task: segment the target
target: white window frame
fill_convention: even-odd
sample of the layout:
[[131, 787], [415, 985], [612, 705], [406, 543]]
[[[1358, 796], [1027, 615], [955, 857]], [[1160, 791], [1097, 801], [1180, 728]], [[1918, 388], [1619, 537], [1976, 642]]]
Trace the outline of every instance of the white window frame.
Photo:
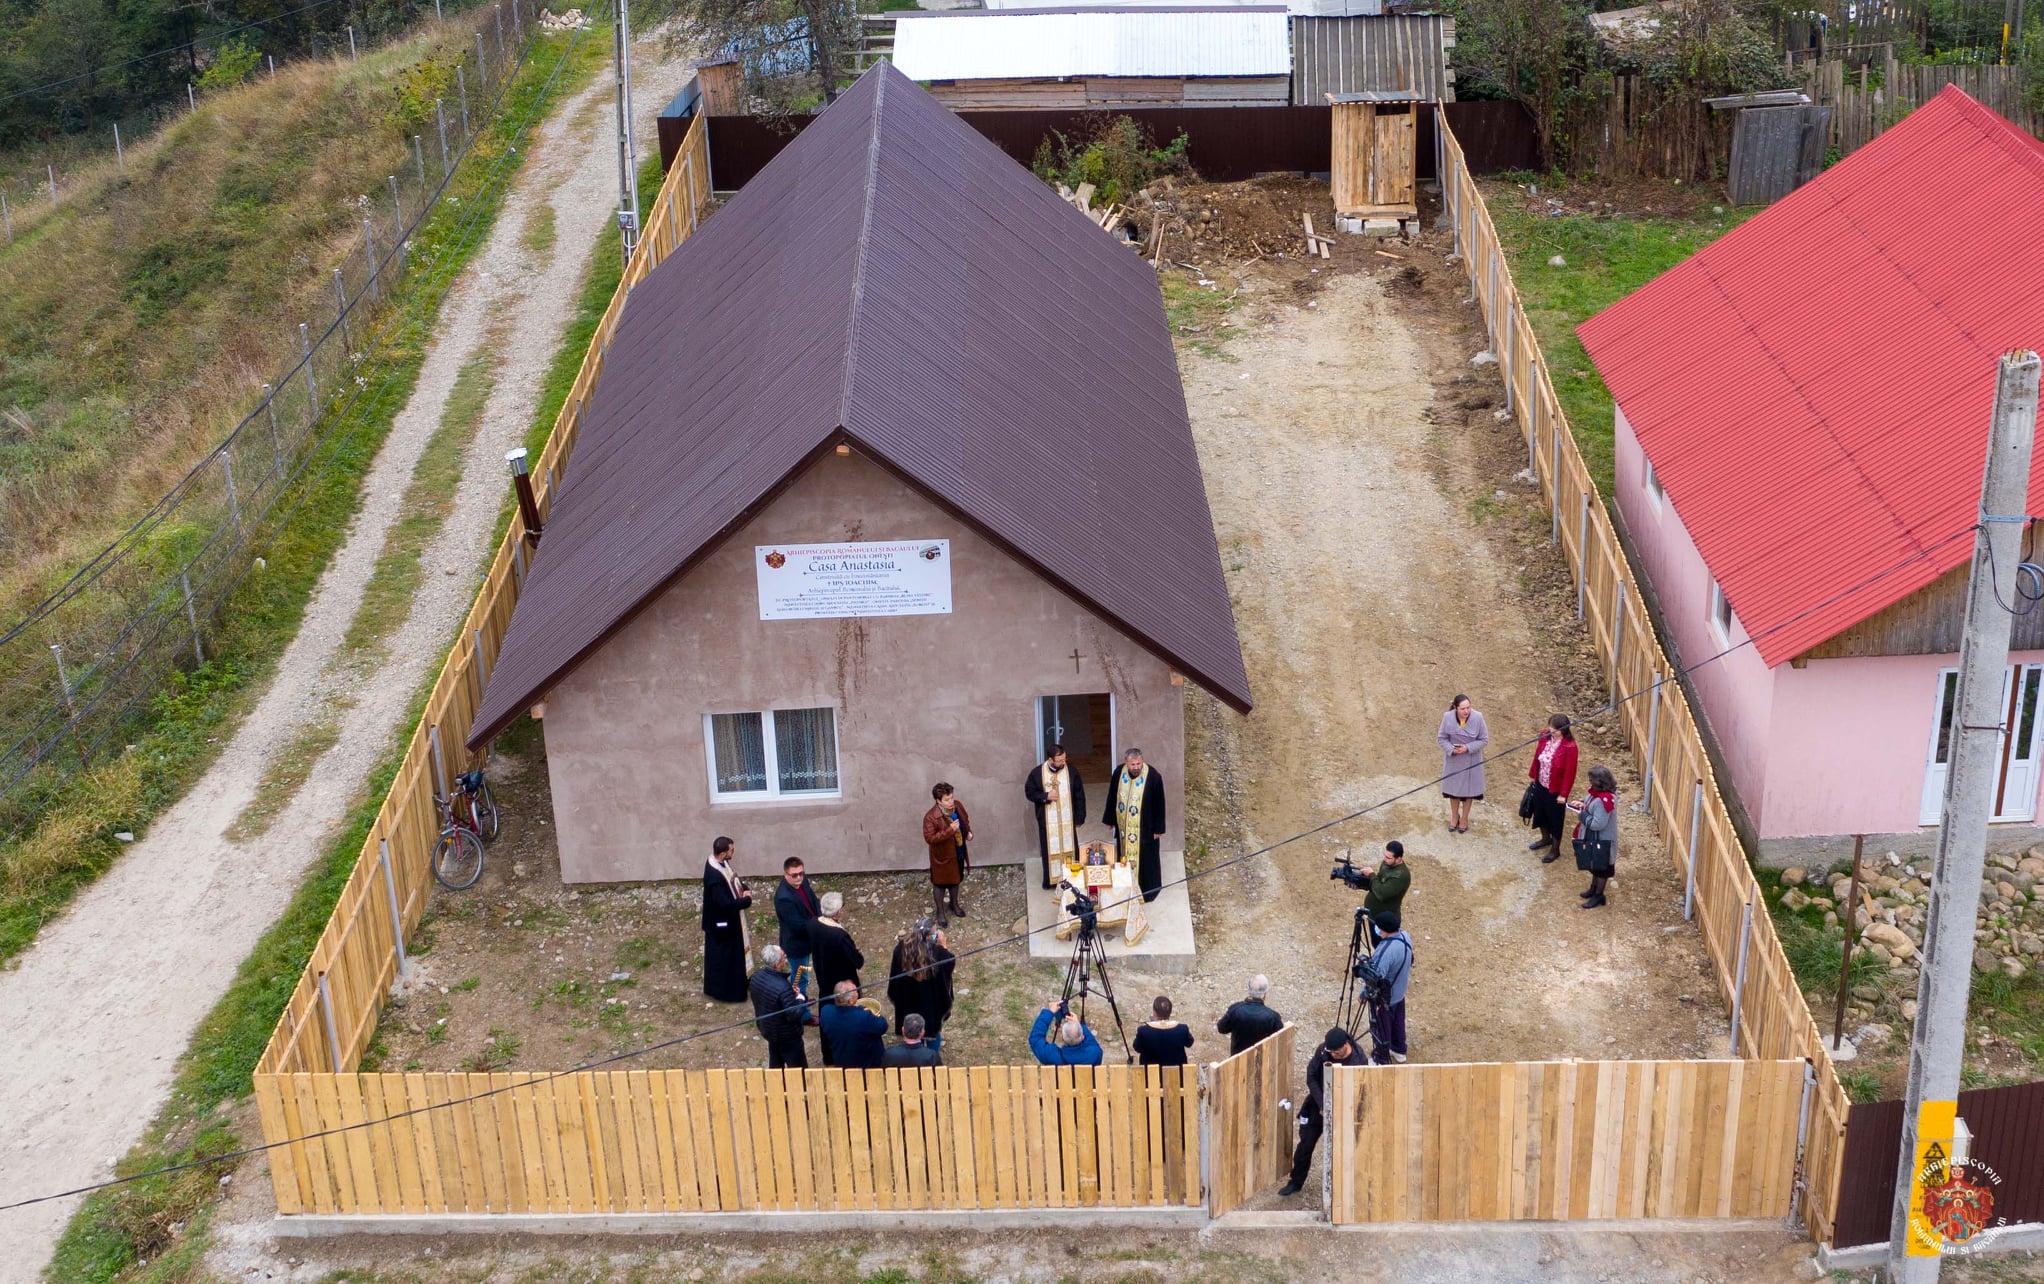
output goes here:
[[1658, 513], [1662, 511], [1665, 503], [1665, 491], [1650, 460], [1643, 455], [1642, 460], [1644, 466], [1643, 485], [1649, 498]]
[[[707, 779], [711, 804], [770, 802], [794, 803], [842, 800], [844, 771], [839, 733], [841, 711], [836, 705], [778, 705], [760, 709], [718, 710], [704, 715], [702, 721]], [[838, 788], [830, 790], [783, 791], [779, 785], [779, 771], [774, 712], [828, 708], [832, 712], [833, 754], [838, 763]], [[740, 716], [755, 714], [761, 719], [761, 733], [766, 772], [766, 789], [738, 791], [720, 791], [717, 782], [716, 747], [713, 718]]]
[[1735, 614], [1719, 584], [1713, 576], [1710, 581], [1709, 617], [1712, 629], [1723, 644], [1731, 644]]

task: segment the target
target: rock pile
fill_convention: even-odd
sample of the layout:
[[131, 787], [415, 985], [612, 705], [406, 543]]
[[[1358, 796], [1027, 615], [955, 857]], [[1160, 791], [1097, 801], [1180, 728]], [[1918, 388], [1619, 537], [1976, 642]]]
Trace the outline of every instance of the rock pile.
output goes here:
[[[1860, 933], [1860, 949], [1914, 985], [1929, 903], [1931, 867], [1929, 859], [1907, 864], [1893, 852], [1863, 865], [1859, 904], [1848, 911], [1850, 869], [1835, 870], [1815, 880], [1803, 869], [1784, 870], [1781, 903], [1787, 909], [1821, 908], [1828, 928], [1840, 928], [1845, 913], [1852, 912]], [[1975, 930], [1974, 969], [1983, 973], [1997, 972], [2016, 980], [2044, 963], [2044, 849], [2034, 849], [2021, 855], [1989, 854]], [[1882, 987], [1863, 985], [1853, 988], [1855, 1005], [1870, 1008], [1881, 997]], [[1913, 1019], [1914, 1001], [1903, 1004], [1905, 1017]]]

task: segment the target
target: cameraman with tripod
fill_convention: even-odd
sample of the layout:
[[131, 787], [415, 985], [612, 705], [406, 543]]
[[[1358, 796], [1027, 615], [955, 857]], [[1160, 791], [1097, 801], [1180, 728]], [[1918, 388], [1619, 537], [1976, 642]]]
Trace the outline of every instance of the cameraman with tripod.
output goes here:
[[1407, 1058], [1406, 1016], [1405, 1000], [1414, 954], [1409, 934], [1402, 930], [1400, 916], [1394, 911], [1379, 911], [1371, 921], [1374, 947], [1368, 961], [1375, 980], [1367, 995], [1373, 1051], [1372, 1062], [1376, 1064], [1404, 1063]]

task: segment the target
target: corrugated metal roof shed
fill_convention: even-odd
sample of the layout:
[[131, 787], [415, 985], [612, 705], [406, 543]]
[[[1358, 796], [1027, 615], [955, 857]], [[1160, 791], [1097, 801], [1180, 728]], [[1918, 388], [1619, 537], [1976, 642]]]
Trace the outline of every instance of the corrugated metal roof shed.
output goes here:
[[[1778, 665], [1919, 590], [1971, 557], [1971, 540], [1954, 538], [1975, 523], [1999, 354], [2044, 340], [2044, 275], [2033, 270], [2044, 235], [2044, 146], [1958, 90], [1950, 87], [1897, 125], [1695, 255], [1578, 327], [1578, 334], [1634, 430], [1683, 525], [1768, 666]], [[2032, 508], [2044, 499], [2044, 451], [2031, 478]], [[1927, 191], [1939, 194], [1935, 217], [1922, 204]]]
[[1391, 93], [1429, 101], [1454, 101], [1454, 79], [1447, 51], [1454, 46], [1454, 19], [1435, 15], [1398, 15], [1376, 17], [1294, 18], [1292, 22], [1293, 58], [1293, 103], [1300, 105], [1320, 105], [1328, 94]]
[[[469, 738], [474, 745], [496, 734], [833, 443], [846, 440], [1232, 706], [1246, 710], [1251, 698], [1155, 272], [895, 69], [883, 63], [866, 74], [632, 292]], [[1135, 574], [1124, 554], [1132, 531], [1141, 539]]]
[[1292, 70], [1286, 10], [1280, 5], [1089, 10], [1061, 9], [992, 10], [901, 13], [896, 29], [893, 62], [904, 75], [922, 81], [1069, 77], [1073, 76], [1192, 77], [1284, 76]]

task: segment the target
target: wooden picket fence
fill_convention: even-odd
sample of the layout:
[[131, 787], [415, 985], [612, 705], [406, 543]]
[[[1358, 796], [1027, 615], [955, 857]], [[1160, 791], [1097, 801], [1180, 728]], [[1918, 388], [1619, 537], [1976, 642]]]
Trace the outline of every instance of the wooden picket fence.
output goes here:
[[1294, 1137], [1292, 1111], [1280, 1105], [1294, 1093], [1296, 1028], [1287, 1022], [1276, 1034], [1209, 1068], [1205, 1084], [1208, 1096], [1207, 1173], [1209, 1214], [1217, 1218], [1248, 1202], [1252, 1197], [1281, 1181], [1287, 1175]]
[[1561, 546], [1578, 586], [1578, 613], [1609, 679], [1620, 722], [1634, 753], [1648, 805], [1671, 857], [1685, 873], [1687, 906], [1697, 920], [1732, 1017], [1731, 1056], [1761, 1059], [1800, 1059], [1810, 1063], [1815, 1080], [1805, 1132], [1803, 1213], [1814, 1238], [1827, 1239], [1836, 1204], [1843, 1135], [1849, 1102], [1779, 941], [1708, 760], [1695, 716], [1657, 637], [1601, 495], [1581, 456], [1519, 296], [1497, 233], [1454, 134], [1443, 122], [1436, 136], [1447, 213], [1506, 384], [1507, 399], [1528, 445], [1528, 462], [1552, 513], [1551, 538]]
[[[1899, 63], [1890, 55], [1881, 62], [1850, 69], [1841, 60], [1797, 68], [1805, 90], [1816, 103], [1834, 105], [1829, 143], [1845, 156], [1865, 144], [1949, 85], [1954, 85], [2032, 135], [2044, 137], [2044, 112], [2032, 111], [2023, 101], [2027, 73], [2018, 65], [1939, 65]], [[1873, 70], [1878, 66], [1883, 84], [1873, 84]]]
[[[256, 1068], [257, 1076], [292, 1071], [346, 1072], [356, 1066], [402, 962], [402, 941], [417, 923], [431, 888], [430, 856], [441, 827], [436, 799], [447, 795], [450, 780], [475, 764], [463, 744], [515, 604], [528, 558], [523, 523], [514, 518], [436, 681], [398, 771], [334, 910]], [[639, 247], [604, 315], [534, 471], [541, 515], [549, 509], [613, 333], [632, 287], [696, 229], [711, 189], [704, 121], [699, 117], [686, 137], [646, 221]]]
[[1199, 1069], [1121, 1066], [1063, 1069], [1035, 1066], [867, 1070], [582, 1071], [559, 1074], [262, 1074], [255, 1081], [265, 1137], [305, 1138], [271, 1153], [273, 1183], [282, 1214], [598, 1213], [1135, 1208], [1196, 1207], [1201, 1203]]
[[1800, 1060], [1640, 1061], [1329, 1067], [1331, 1219], [1336, 1225], [1381, 1222], [1678, 1218], [1774, 1218], [1788, 1215], [1795, 1176], [1797, 1124], [1805, 1090], [1805, 1066]]

